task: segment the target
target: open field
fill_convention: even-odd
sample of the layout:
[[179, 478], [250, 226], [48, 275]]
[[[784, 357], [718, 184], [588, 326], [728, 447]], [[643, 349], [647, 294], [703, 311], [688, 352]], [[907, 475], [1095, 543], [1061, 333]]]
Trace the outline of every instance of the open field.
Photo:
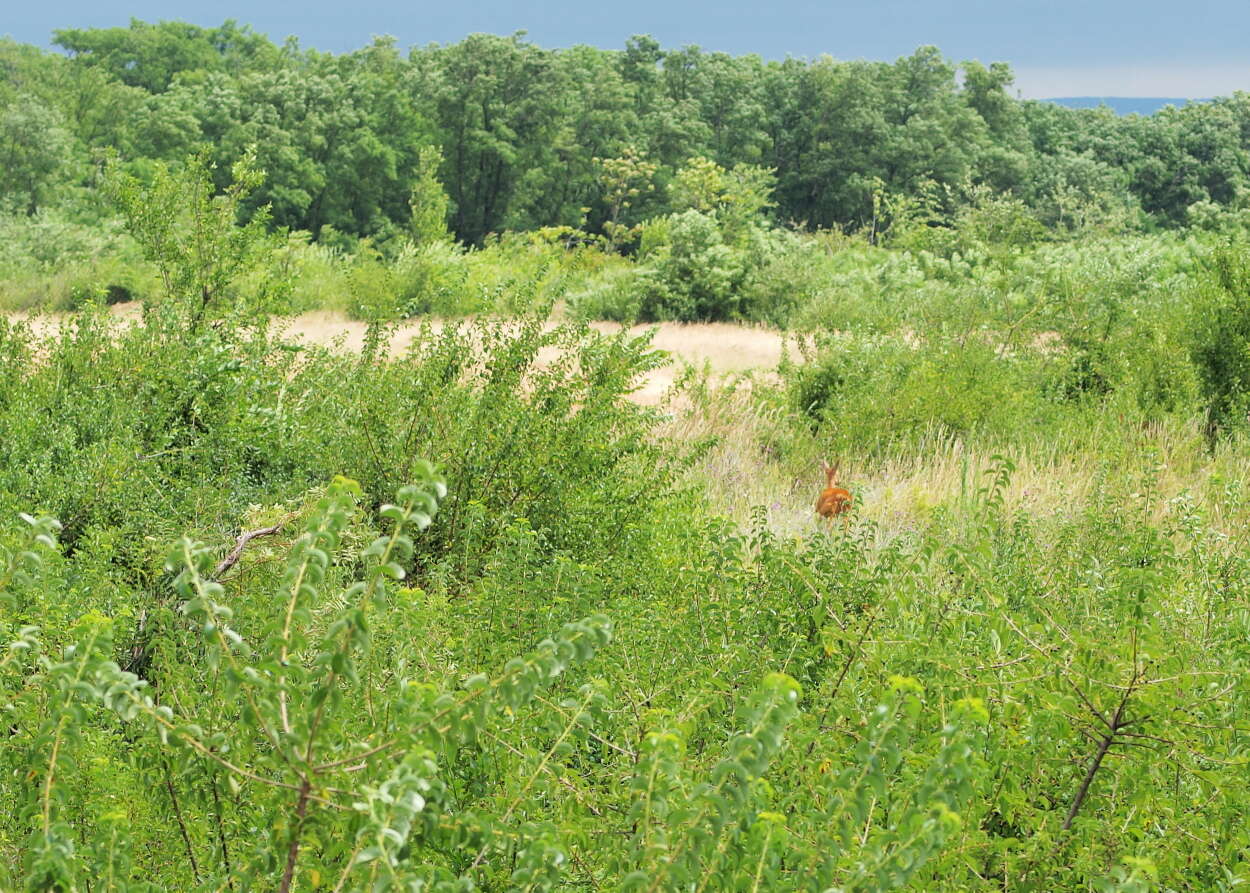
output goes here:
[[342, 56], [277, 46], [246, 28], [134, 23], [127, 28], [63, 31], [60, 54], [0, 39], [0, 891], [667, 891], [1231, 893], [1250, 881], [1250, 210], [1250, 105], [1245, 94], [1132, 119], [1015, 100], [1006, 66], [954, 65], [929, 47], [895, 63], [767, 61], [631, 39], [624, 51], [542, 50], [515, 34], [401, 52], [386, 40]]
[[[1114, 407], [1064, 420], [1064, 438], [1036, 428], [954, 434], [937, 421], [892, 443], [849, 445], [784, 399], [795, 378], [820, 372], [822, 357], [779, 368], [780, 334], [732, 326], [661, 326], [655, 341], [715, 374], [681, 381], [678, 401], [638, 404], [635, 385], [674, 380], [654, 370], [649, 347], [605, 326], [562, 329], [538, 318], [445, 325], [414, 346], [412, 326], [398, 327], [390, 354], [363, 361], [360, 325], [325, 313], [283, 322], [278, 339], [224, 326], [192, 339], [117, 311], [41, 321], [41, 346], [13, 328], [0, 337], [3, 500], [39, 514], [3, 529], [7, 635], [27, 644], [3, 665], [15, 736], [23, 741], [68, 702], [54, 680], [78, 679], [84, 706], [48, 731], [70, 755], [31, 771], [65, 787], [49, 812], [99, 828], [92, 816], [123, 814], [146, 844], [123, 863], [165, 873], [265, 871], [246, 846], [261, 816], [300, 808], [299, 772], [318, 778], [308, 824], [348, 845], [302, 845], [308, 879], [352, 868], [352, 848], [396, 812], [346, 813], [351, 804], [410, 783], [437, 812], [413, 856], [390, 855], [396, 872], [431, 873], [464, 820], [511, 828], [503, 839], [469, 838], [487, 879], [536, 857], [513, 836], [545, 833], [573, 862], [559, 877], [588, 878], [629, 870], [708, 878], [704, 835], [720, 841], [722, 871], [753, 878], [762, 858], [783, 888], [808, 888], [812, 876], [877, 890], [890, 876], [926, 889], [997, 889], [1023, 876], [1047, 884], [1070, 873], [1116, 877], [1127, 849], [1159, 864], [1173, 851], [1129, 835], [1144, 799], [1151, 823], [1180, 802], [1184, 830], [1234, 860], [1242, 798], [1238, 764], [1248, 568], [1241, 555], [1250, 512], [1244, 441], [1232, 435], [1212, 446], [1194, 418], [1140, 419]], [[849, 523], [823, 527], [814, 516], [818, 457], [835, 444], [857, 507]], [[746, 801], [750, 815], [794, 831], [776, 848], [712, 816]], [[412, 531], [389, 584], [359, 552], [372, 540], [385, 560], [393, 538], [381, 517]], [[273, 749], [269, 739], [313, 741], [315, 764]], [[649, 834], [680, 841], [681, 857], [646, 856]], [[0, 845], [10, 865], [32, 850], [9, 830]], [[353, 598], [367, 598], [369, 635], [353, 632]], [[65, 656], [14, 674], [26, 649]], [[638, 793], [664, 774], [641, 802], [657, 811], [636, 832]], [[1116, 757], [1082, 785], [1102, 741]], [[1053, 850], [1080, 841], [1078, 860], [1059, 868]], [[415, 702], [396, 660], [424, 683]], [[325, 571], [309, 572], [309, 548], [326, 552]], [[482, 712], [454, 712], [471, 697], [490, 697]], [[406, 765], [444, 782], [401, 781]], [[493, 675], [466, 682], [463, 667], [483, 667]], [[290, 351], [290, 340], [342, 350]], [[165, 796], [135, 796], [151, 780]], [[554, 630], [558, 645], [529, 648]]]
[[[369, 351], [367, 323], [324, 309], [285, 317], [180, 299], [42, 315], [0, 321], [0, 630], [13, 645], [0, 662], [0, 684], [13, 731], [0, 796], [26, 806], [0, 827], [0, 878], [72, 890], [88, 864], [180, 889], [269, 876], [272, 852], [297, 853], [292, 888], [318, 889], [325, 877], [472, 878], [481, 888], [614, 886], [625, 877], [648, 878], [652, 888], [749, 888], [765, 873], [774, 889], [1141, 889], [1142, 877], [1204, 878], [1195, 890], [1241, 872], [1244, 718], [1247, 703], [1250, 483], [1243, 397], [1228, 372], [1242, 357], [1240, 254], [1213, 242], [1038, 246], [987, 299], [987, 270], [925, 269], [925, 256], [849, 245], [835, 253], [798, 249], [824, 284], [787, 330], [732, 323], [629, 325], [517, 310], [385, 323], [386, 349]], [[813, 512], [824, 457], [837, 459], [855, 505], [847, 519], [824, 525]], [[71, 857], [54, 855], [75, 834], [98, 842]]]
[[[716, 510], [745, 523], [753, 506], [767, 507], [771, 528], [784, 535], [809, 535], [817, 529], [810, 510], [819, 483], [818, 444], [805, 464], [770, 462], [768, 442], [785, 426], [784, 420], [759, 409], [750, 397], [750, 381], [774, 382], [785, 343], [785, 332], [726, 323], [706, 324], [658, 323], [627, 328], [632, 336], [654, 333], [650, 346], [665, 353], [670, 361], [643, 374], [629, 398], [644, 405], [658, 405], [690, 366], [708, 374], [713, 393], [700, 413], [681, 395], [668, 430], [684, 442], [711, 434], [721, 441], [700, 472]], [[843, 475], [855, 483], [859, 499], [858, 515], [891, 531], [916, 526], [937, 507], [969, 500], [991, 463], [989, 454], [935, 432], [931, 440], [914, 454], [848, 464]], [[1037, 517], [1072, 516], [1084, 510], [1098, 490], [1097, 456], [1070, 455], [1057, 441], [1042, 451], [1017, 456], [1018, 467], [1003, 495], [1008, 505]], [[1153, 497], [1143, 505], [1157, 524], [1173, 499], [1182, 493], [1201, 492], [1212, 475], [1227, 474], [1236, 456], [1204, 457], [1199, 432], [1156, 425], [1134, 435], [1135, 448], [1159, 456], [1159, 471], [1150, 484]], [[274, 321], [275, 330], [294, 342], [345, 351], [362, 349], [367, 324], [324, 310]], [[395, 325], [388, 336], [392, 355], [404, 354], [423, 330], [438, 333], [445, 323], [434, 320]], [[43, 338], [55, 331], [64, 317], [55, 314], [32, 317], [10, 314]], [[138, 307], [121, 304], [110, 309], [113, 316], [130, 324], [138, 320]], [[1217, 503], [1213, 520], [1230, 533], [1246, 519], [1224, 517]], [[591, 330], [611, 335], [623, 330], [618, 323], [591, 323]], [[1114, 436], [1115, 420], [1106, 419], [1107, 436]], [[557, 351], [548, 348], [538, 356], [552, 358]], [[1038, 335], [1044, 347], [1054, 339]]]

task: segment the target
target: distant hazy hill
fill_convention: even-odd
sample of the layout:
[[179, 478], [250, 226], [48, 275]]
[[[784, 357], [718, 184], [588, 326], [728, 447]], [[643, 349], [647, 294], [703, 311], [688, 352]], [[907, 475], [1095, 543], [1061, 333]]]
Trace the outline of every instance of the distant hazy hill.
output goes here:
[[1134, 97], [1063, 97], [1043, 100], [1072, 108], [1096, 108], [1105, 104], [1117, 114], [1122, 115], [1134, 114], [1150, 115], [1168, 105], [1183, 106], [1191, 102], [1206, 101], [1183, 98]]

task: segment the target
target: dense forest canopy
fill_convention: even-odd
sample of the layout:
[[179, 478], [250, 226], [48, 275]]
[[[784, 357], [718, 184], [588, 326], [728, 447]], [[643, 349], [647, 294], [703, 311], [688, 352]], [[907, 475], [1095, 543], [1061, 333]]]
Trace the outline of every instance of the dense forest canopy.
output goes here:
[[1043, 224], [1063, 226], [1084, 210], [1115, 211], [1143, 227], [1182, 225], [1200, 209], [1244, 204], [1250, 175], [1250, 95], [1245, 93], [1142, 117], [1014, 99], [1008, 64], [954, 63], [929, 46], [895, 62], [784, 59], [780, 61], [702, 51], [696, 45], [667, 50], [649, 36], [632, 36], [622, 49], [544, 49], [518, 36], [471, 35], [457, 44], [420, 47], [406, 54], [389, 38], [341, 56], [303, 49], [293, 39], [281, 46], [231, 20], [216, 28], [135, 21], [127, 28], [60, 30], [54, 38], [62, 53], [0, 41], [0, 203], [30, 215], [52, 206], [90, 215], [99, 159], [112, 150], [139, 173], [156, 161], [178, 162], [207, 145], [224, 186], [231, 164], [251, 145], [267, 180], [252, 198], [253, 206], [271, 205], [273, 223], [323, 239], [339, 235], [385, 238], [410, 220], [410, 194], [437, 146], [442, 154], [437, 173], [450, 198], [449, 221], [455, 236], [472, 245], [492, 232], [564, 225], [599, 230], [671, 211], [665, 188], [649, 190], [627, 208], [615, 207], [603, 187], [603, 159], [635, 158], [654, 166], [653, 184], [662, 188], [690, 158], [705, 157], [728, 169], [744, 163], [776, 171], [774, 218], [783, 223], [817, 227], [870, 227], [885, 194], [923, 203], [936, 219], [949, 218], [979, 187], [1020, 199]]

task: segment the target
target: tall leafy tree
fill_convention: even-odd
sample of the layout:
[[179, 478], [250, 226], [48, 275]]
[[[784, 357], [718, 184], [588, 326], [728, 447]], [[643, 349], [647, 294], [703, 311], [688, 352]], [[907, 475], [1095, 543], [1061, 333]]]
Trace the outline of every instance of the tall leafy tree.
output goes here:
[[152, 92], [162, 92], [170, 87], [176, 76], [185, 73], [217, 71], [238, 71], [242, 68], [268, 67], [276, 61], [278, 50], [267, 38], [229, 19], [221, 27], [209, 29], [178, 21], [165, 21], [153, 24], [133, 18], [127, 28], [60, 29], [54, 32], [54, 42], [85, 64], [101, 67], [120, 82]]
[[218, 72], [181, 84], [150, 100], [151, 112], [145, 132], [153, 154], [173, 160], [202, 144], [211, 147], [219, 178], [248, 147], [255, 146], [257, 163], [266, 173], [265, 183], [250, 196], [249, 207], [270, 206], [276, 224], [318, 233], [325, 226], [360, 235], [374, 235], [408, 219], [407, 197], [418, 174], [420, 148], [428, 142], [429, 129], [408, 98], [408, 67], [389, 41], [379, 41], [369, 48], [340, 57], [308, 53], [279, 68], [233, 76]]
[[28, 95], [19, 95], [0, 110], [0, 204], [32, 215], [43, 206], [56, 185], [68, 178], [72, 154], [72, 139], [57, 111]]
[[1179, 108], [1169, 107], [1148, 118], [1135, 117], [1127, 123], [1144, 155], [1133, 171], [1132, 189], [1141, 199], [1143, 209], [1170, 224], [1184, 223], [1189, 206], [1202, 200], [1228, 204], [1245, 191], [1250, 170], [1250, 155], [1240, 135], [1237, 121], [1230, 106], [1217, 104], [1197, 104]]
[[511, 223], [516, 186], [527, 171], [551, 163], [552, 142], [559, 125], [559, 78], [552, 54], [529, 43], [520, 34], [506, 37], [476, 34], [455, 45], [429, 48], [412, 56], [418, 68], [413, 99], [433, 120], [446, 158], [444, 179], [453, 203], [453, 230], [466, 242], [476, 242]]
[[561, 91], [550, 147], [542, 165], [535, 165], [526, 170], [518, 182], [515, 208], [512, 219], [526, 226], [539, 226], [551, 224], [578, 225], [585, 214], [591, 227], [599, 229], [610, 214], [603, 205], [596, 159], [621, 155], [639, 135], [640, 124], [629, 85], [618, 68], [613, 54], [587, 46], [577, 46], [553, 55], [554, 77]]
[[976, 178], [1001, 192], [1020, 192], [1026, 180], [1029, 169], [1035, 162], [1021, 104], [1009, 95], [1008, 89], [1015, 80], [1008, 64], [997, 62], [987, 67], [976, 61], [962, 63], [962, 89], [964, 100], [984, 122], [988, 136], [975, 163]]

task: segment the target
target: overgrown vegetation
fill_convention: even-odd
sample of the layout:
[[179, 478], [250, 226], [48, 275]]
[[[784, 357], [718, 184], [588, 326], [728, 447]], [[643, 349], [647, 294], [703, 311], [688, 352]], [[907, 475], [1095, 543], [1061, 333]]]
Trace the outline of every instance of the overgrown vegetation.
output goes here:
[[[950, 254], [969, 234], [1008, 251], [1075, 234], [1244, 227], [1250, 183], [1250, 106], [1244, 93], [1139, 117], [1013, 99], [1007, 64], [954, 63], [929, 46], [893, 63], [734, 57], [693, 47], [667, 50], [647, 36], [632, 36], [622, 50], [544, 50], [516, 36], [472, 35], [456, 45], [419, 47], [405, 55], [388, 39], [340, 56], [279, 46], [233, 21], [216, 28], [135, 21], [127, 28], [58, 30], [60, 54], [0, 41], [0, 280], [0, 307], [69, 309], [102, 290], [119, 300], [160, 290], [130, 240], [118, 237], [101, 185], [128, 176], [148, 185], [193, 158], [219, 192], [235, 188], [239, 215], [291, 235], [287, 261], [296, 274], [294, 292], [271, 308], [283, 313], [325, 307], [356, 313], [464, 314], [497, 308], [522, 255], [536, 249], [499, 234], [543, 231], [546, 243], [605, 247], [567, 270], [563, 253], [542, 252], [542, 289], [558, 297], [571, 288], [586, 314], [634, 319], [744, 319], [784, 325], [799, 301], [777, 294], [777, 275], [800, 249], [782, 231], [817, 228], [865, 234], [871, 242]], [[233, 167], [248, 153], [261, 177], [240, 186]], [[113, 177], [101, 178], [101, 158], [115, 156]], [[448, 237], [485, 251], [465, 253], [452, 248]], [[640, 261], [633, 267], [617, 262], [620, 252]]]
[[[289, 229], [304, 186], [225, 126], [232, 156], [148, 157], [124, 151], [76, 183], [39, 181], [35, 205], [62, 189], [60, 210], [20, 207], [2, 222], [0, 293], [7, 307], [73, 310], [49, 322], [0, 318], [0, 888], [42, 890], [887, 890], [1231, 890], [1250, 881], [1250, 841], [1245, 830], [1249, 565], [1247, 236], [1234, 202], [1197, 208], [1190, 228], [1136, 232], [1134, 194], [1102, 188], [1146, 175], [1049, 146], [1098, 188], [1046, 180], [1025, 145], [994, 162], [1037, 188], [936, 179], [905, 190], [881, 179], [828, 179], [866, 202], [847, 232], [789, 229], [795, 174], [743, 149], [732, 127], [703, 135], [723, 152], [604, 151], [583, 172], [600, 205], [573, 216], [515, 216], [525, 190], [557, 196], [540, 163], [494, 169], [514, 198], [494, 207], [406, 122], [413, 175], [381, 205], [325, 206], [317, 237]], [[488, 54], [495, 78], [543, 79], [563, 65], [618, 66], [643, 121], [677, 89], [678, 56], [636, 39], [620, 57], [480, 37], [401, 60], [387, 45], [338, 59], [278, 51], [248, 31], [141, 26], [62, 35], [82, 58], [59, 62], [9, 46], [9, 69], [66, 71], [121, 103], [165, 106], [209, 85], [249, 91], [239, 115], [258, 104], [290, 66], [372, 80], [383, 99]], [[788, 329], [780, 368], [726, 382], [694, 370], [656, 407], [633, 393], [664, 362], [645, 334], [601, 334], [587, 321], [740, 319]], [[1077, 118], [1005, 99], [1006, 69], [969, 67], [940, 108], [1008, 140]], [[290, 342], [274, 317], [312, 308], [343, 309], [370, 323], [361, 351], [326, 350]], [[756, 67], [842, 100], [893, 68], [823, 63]], [[834, 457], [855, 499], [849, 521], [826, 527], [814, 517], [820, 459]], [[731, 76], [741, 61], [687, 51], [683, 71]], [[969, 162], [889, 142], [872, 143], [960, 175]], [[437, 314], [402, 351], [388, 338], [397, 319]], [[551, 225], [457, 245], [505, 220]], [[915, 77], [942, 66], [924, 52], [898, 66]], [[1165, 126], [1082, 117], [1084, 130]], [[145, 312], [119, 319], [107, 305], [134, 296]], [[1182, 115], [1231, 114], [1240, 98]], [[83, 149], [68, 129], [57, 152]]]

